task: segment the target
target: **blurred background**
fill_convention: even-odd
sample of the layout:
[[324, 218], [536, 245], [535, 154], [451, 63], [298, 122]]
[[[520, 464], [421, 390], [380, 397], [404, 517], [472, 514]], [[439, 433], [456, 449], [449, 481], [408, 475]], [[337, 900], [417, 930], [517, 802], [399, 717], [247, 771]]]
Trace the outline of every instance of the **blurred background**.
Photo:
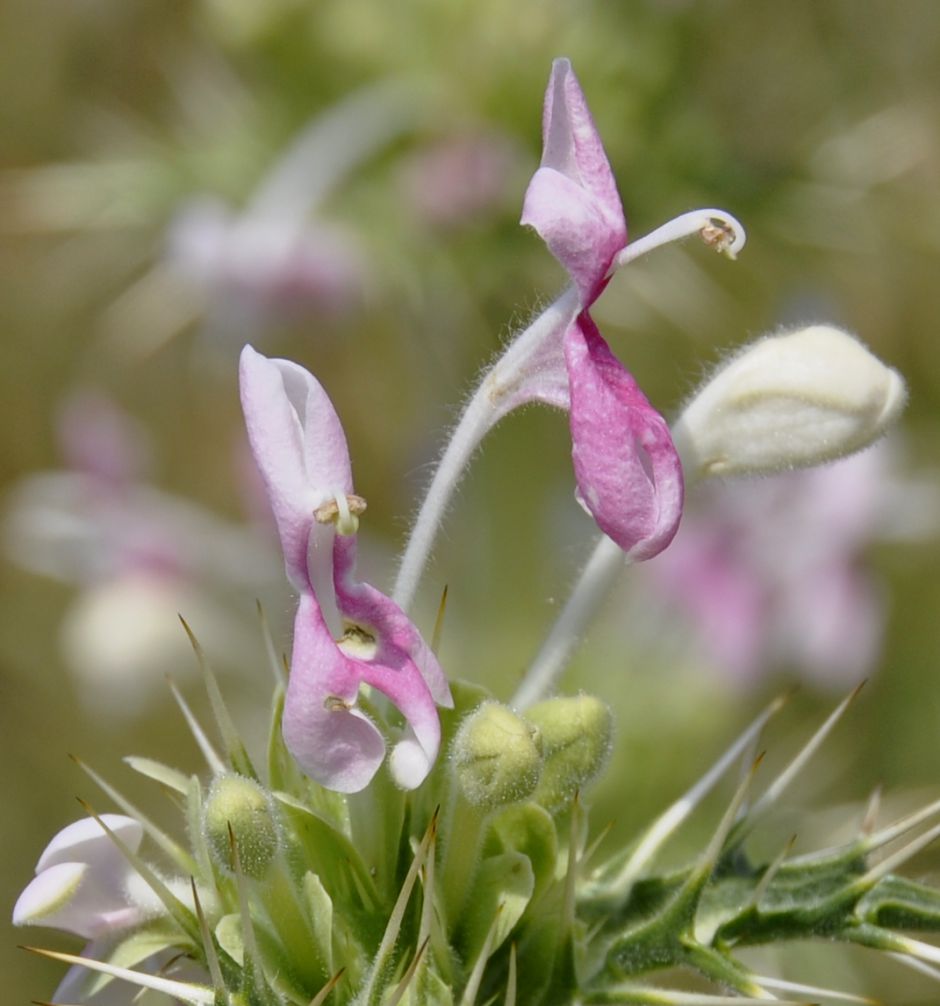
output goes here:
[[[285, 648], [292, 604], [241, 432], [235, 361], [243, 343], [304, 363], [326, 386], [347, 428], [358, 492], [368, 500], [360, 569], [385, 588], [443, 435], [482, 366], [564, 279], [537, 236], [517, 226], [523, 191], [540, 155], [540, 107], [552, 57], [571, 57], [604, 138], [634, 237], [692, 207], [723, 206], [747, 225], [749, 244], [735, 264], [693, 242], [656, 253], [616, 277], [593, 314], [613, 348], [668, 417], [726, 351], [776, 326], [822, 319], [851, 329], [910, 382], [910, 405], [898, 435], [846, 467], [753, 485], [720, 485], [692, 495], [673, 549], [623, 578], [564, 682], [599, 694], [615, 707], [619, 733], [610, 773], [594, 794], [594, 822], [623, 839], [683, 790], [772, 696], [802, 684], [767, 736], [769, 777], [858, 680], [871, 679], [808, 777], [789, 794], [795, 813], [768, 822], [757, 842], [772, 856], [796, 829], [799, 852], [850, 833], [875, 786], [885, 786], [884, 818], [936, 797], [940, 778], [937, 578], [940, 405], [940, 6], [931, 0], [709, 0], [514, 0], [404, 0], [68, 0], [8, 0], [0, 9], [0, 312], [5, 353], [0, 371], [2, 522], [0, 665], [4, 866], [0, 901], [8, 912], [52, 833], [83, 814], [76, 796], [113, 808], [67, 755], [78, 755], [170, 825], [176, 817], [120, 759], [138, 753], [196, 771], [200, 762], [164, 679], [169, 673], [199, 712], [206, 708], [177, 612], [184, 614], [212, 658], [241, 727], [253, 738], [264, 733], [270, 687], [255, 599]], [[450, 586], [440, 657], [449, 674], [484, 682], [508, 699], [592, 545], [595, 528], [573, 500], [566, 417], [536, 408], [511, 417], [487, 441], [453, 507], [423, 586], [417, 618], [429, 634], [442, 586]], [[936, 985], [891, 962], [828, 947], [790, 950], [772, 965], [791, 978], [822, 981], [901, 1003], [936, 1002]], [[56, 935], [7, 929], [0, 950], [7, 1002], [49, 996], [61, 970], [12, 948], [17, 941], [75, 948]], [[679, 858], [714, 819], [717, 803], [694, 819]], [[913, 867], [925, 876], [938, 866], [928, 852]]]

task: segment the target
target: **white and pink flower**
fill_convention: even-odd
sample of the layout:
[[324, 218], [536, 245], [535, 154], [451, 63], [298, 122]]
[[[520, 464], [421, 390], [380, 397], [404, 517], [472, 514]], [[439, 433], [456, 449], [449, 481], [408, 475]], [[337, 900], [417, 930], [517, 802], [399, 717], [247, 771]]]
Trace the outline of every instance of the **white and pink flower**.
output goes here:
[[437, 660], [403, 610], [378, 590], [355, 579], [356, 531], [363, 501], [354, 495], [348, 449], [340, 422], [327, 395], [315, 378], [300, 366], [284, 360], [270, 360], [246, 346], [241, 357], [241, 395], [251, 447], [265, 483], [281, 541], [288, 578], [300, 594], [283, 726], [286, 744], [305, 772], [329, 789], [355, 793], [367, 785], [385, 758], [385, 740], [378, 726], [356, 705], [360, 687], [367, 684], [387, 696], [409, 723], [404, 736], [395, 743], [390, 756], [391, 775], [405, 789], [420, 785], [435, 761], [440, 745], [440, 725], [436, 705], [450, 706], [450, 691]]

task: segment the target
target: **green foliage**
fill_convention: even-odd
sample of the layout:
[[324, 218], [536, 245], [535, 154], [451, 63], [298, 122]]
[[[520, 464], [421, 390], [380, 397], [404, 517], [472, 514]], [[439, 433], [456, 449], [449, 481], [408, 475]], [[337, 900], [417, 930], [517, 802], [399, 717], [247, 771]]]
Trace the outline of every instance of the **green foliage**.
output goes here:
[[[454, 781], [461, 763], [445, 759], [415, 793], [398, 792], [385, 779], [351, 798], [327, 793], [292, 769], [274, 715], [267, 760], [281, 788], [273, 792], [231, 771], [245, 760], [241, 743], [225, 742], [230, 763], [212, 779], [205, 801], [195, 778], [188, 784], [190, 832], [201, 940], [193, 941], [189, 911], [180, 905], [108, 948], [87, 988], [94, 990], [113, 980], [109, 967], [144, 967], [151, 954], [169, 952], [194, 959], [212, 977], [214, 1003], [241, 1006], [432, 1004], [517, 1003], [521, 1006], [560, 1006], [567, 1003], [719, 1003], [729, 993], [746, 1003], [767, 999], [772, 981], [753, 973], [739, 952], [750, 946], [811, 939], [851, 943], [926, 959], [935, 951], [897, 931], [940, 932], [940, 891], [895, 872], [940, 830], [923, 826], [940, 811], [934, 804], [878, 831], [864, 826], [856, 838], [840, 846], [794, 856], [791, 842], [772, 862], [753, 862], [745, 843], [769, 801], [780, 795], [848, 706], [844, 702], [780, 775], [745, 809], [760, 760], [742, 780], [705, 846], [687, 867], [664, 872], [655, 866], [660, 850], [687, 814], [747, 748], [779, 703], [757, 720], [697, 786], [628, 847], [616, 850], [601, 865], [592, 865], [595, 846], [580, 793], [551, 812], [533, 795], [493, 809], [469, 804]], [[447, 748], [466, 737], [467, 726], [501, 708], [475, 688], [456, 685], [456, 709], [444, 717]], [[264, 870], [245, 870], [238, 828], [257, 827], [259, 810], [266, 840]], [[714, 993], [695, 994], [664, 988], [656, 972], [694, 972], [713, 987]], [[183, 779], [170, 770], [136, 758], [136, 767], [176, 798]], [[230, 832], [227, 859], [219, 852], [222, 804], [248, 815]], [[200, 1003], [210, 990], [180, 982], [178, 995]], [[568, 729], [565, 742], [579, 751], [583, 741]]]

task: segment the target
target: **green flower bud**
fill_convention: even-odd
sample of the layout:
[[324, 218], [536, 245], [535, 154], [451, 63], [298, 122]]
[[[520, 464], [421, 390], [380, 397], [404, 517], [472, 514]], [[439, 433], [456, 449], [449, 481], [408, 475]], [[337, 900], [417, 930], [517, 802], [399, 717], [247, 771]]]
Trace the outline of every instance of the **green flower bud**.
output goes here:
[[539, 731], [542, 741], [544, 759], [541, 776], [535, 795], [536, 800], [549, 809], [556, 809], [570, 800], [576, 792], [593, 779], [603, 767], [611, 750], [612, 738], [612, 717], [609, 708], [597, 698], [584, 694], [571, 697], [557, 697], [542, 702], [525, 711], [526, 719]]
[[452, 757], [461, 791], [466, 800], [473, 805], [490, 809], [524, 799], [536, 789], [541, 768], [541, 746], [538, 731], [507, 707], [495, 702], [485, 702], [462, 722], [452, 745]]
[[259, 879], [264, 877], [279, 848], [280, 842], [279, 826], [270, 796], [261, 786], [249, 778], [235, 774], [216, 776], [210, 788], [203, 812], [203, 831], [212, 857], [223, 871], [234, 874], [235, 868], [232, 845], [234, 841], [243, 875]]

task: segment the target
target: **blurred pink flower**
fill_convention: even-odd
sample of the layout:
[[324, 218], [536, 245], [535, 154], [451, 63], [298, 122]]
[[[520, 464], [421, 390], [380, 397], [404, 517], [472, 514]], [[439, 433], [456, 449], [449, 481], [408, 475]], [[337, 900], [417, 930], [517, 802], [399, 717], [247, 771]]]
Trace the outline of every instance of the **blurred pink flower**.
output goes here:
[[875, 577], [864, 566], [865, 551], [877, 540], [927, 532], [937, 500], [934, 487], [902, 482], [894, 473], [895, 461], [890, 444], [882, 444], [826, 466], [745, 482], [703, 484], [698, 490], [672, 546], [649, 567], [644, 586], [666, 600], [692, 629], [692, 647], [700, 648], [719, 674], [740, 685], [752, 685], [774, 669], [791, 667], [816, 684], [835, 687], [858, 681], [876, 668], [886, 616], [884, 596]]
[[408, 201], [420, 218], [437, 227], [450, 228], [473, 224], [492, 215], [508, 203], [513, 189], [514, 177], [521, 165], [521, 154], [508, 137], [494, 132], [477, 131], [459, 134], [441, 139], [416, 152], [404, 165], [402, 183]]
[[[168, 234], [167, 255], [170, 263], [181, 279], [199, 291], [210, 311], [222, 311], [226, 320], [247, 312], [249, 320], [257, 324], [269, 317], [304, 313], [313, 310], [334, 314], [349, 308], [358, 297], [366, 273], [364, 256], [350, 232], [343, 228], [260, 214], [236, 214], [220, 201], [205, 196], [184, 206], [173, 220]], [[244, 317], [237, 327], [246, 328]]]

